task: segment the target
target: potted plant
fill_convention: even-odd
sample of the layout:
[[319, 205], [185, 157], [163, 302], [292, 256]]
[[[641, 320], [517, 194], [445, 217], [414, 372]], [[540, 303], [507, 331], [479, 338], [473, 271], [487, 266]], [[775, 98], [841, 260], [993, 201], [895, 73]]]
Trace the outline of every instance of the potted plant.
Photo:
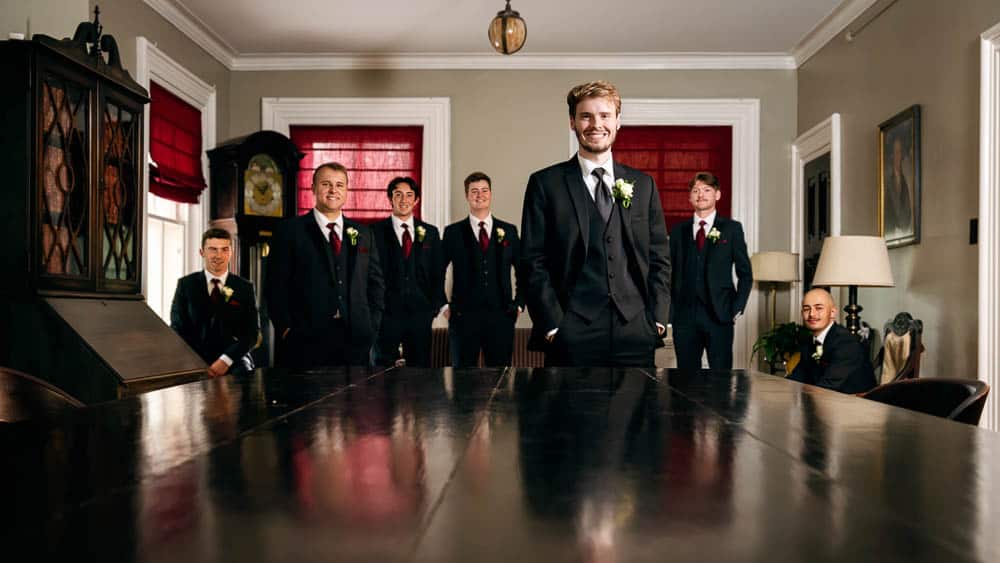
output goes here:
[[753, 347], [752, 354], [757, 355], [767, 364], [772, 374], [776, 372], [776, 368], [783, 365], [785, 372], [789, 373], [797, 363], [799, 344], [803, 338], [808, 337], [808, 329], [793, 322], [789, 322], [777, 325], [770, 330], [760, 335]]

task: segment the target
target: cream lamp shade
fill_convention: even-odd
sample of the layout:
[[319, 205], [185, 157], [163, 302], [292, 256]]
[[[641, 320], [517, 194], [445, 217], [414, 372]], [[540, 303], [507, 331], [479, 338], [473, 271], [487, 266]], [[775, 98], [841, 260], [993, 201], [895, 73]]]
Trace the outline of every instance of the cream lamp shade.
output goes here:
[[813, 286], [850, 286], [873, 287], [893, 287], [894, 283], [885, 240], [878, 236], [830, 236], [825, 239], [812, 283]]
[[799, 280], [798, 266], [799, 262], [797, 254], [778, 251], [766, 251], [754, 254], [751, 258], [751, 262], [754, 280], [766, 282], [791, 282]]

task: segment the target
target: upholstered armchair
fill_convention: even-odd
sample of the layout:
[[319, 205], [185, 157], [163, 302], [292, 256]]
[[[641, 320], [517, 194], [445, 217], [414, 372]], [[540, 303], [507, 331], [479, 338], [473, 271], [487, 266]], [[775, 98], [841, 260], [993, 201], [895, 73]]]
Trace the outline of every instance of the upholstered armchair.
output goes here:
[[883, 333], [883, 343], [875, 361], [875, 366], [878, 382], [882, 384], [905, 379], [914, 379], [919, 377], [920, 357], [925, 348], [922, 343], [922, 321], [915, 319], [907, 312], [900, 312], [892, 320], [885, 323]]

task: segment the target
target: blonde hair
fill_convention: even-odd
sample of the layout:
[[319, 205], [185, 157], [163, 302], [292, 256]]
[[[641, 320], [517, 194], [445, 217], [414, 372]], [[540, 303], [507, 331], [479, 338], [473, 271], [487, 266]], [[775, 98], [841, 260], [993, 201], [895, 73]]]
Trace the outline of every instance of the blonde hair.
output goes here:
[[612, 83], [605, 81], [595, 81], [579, 85], [570, 90], [567, 96], [567, 102], [570, 117], [575, 117], [575, 111], [579, 102], [585, 99], [592, 98], [605, 98], [610, 100], [614, 104], [616, 111], [616, 115], [620, 115], [621, 111], [621, 98], [617, 89]]

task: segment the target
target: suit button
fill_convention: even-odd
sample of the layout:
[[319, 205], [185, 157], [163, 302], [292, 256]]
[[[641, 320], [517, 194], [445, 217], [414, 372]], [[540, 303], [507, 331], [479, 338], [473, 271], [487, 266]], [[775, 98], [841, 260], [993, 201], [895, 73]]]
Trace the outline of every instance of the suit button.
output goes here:
[[610, 272], [609, 274], [609, 278], [613, 279], [615, 278], [615, 274], [614, 272]]
[[613, 261], [614, 256], [610, 254], [609, 253], [608, 258], [609, 261]]
[[613, 242], [613, 238], [612, 236], [608, 236], [606, 239], [606, 242], [609, 243]]
[[338, 285], [343, 285], [343, 282], [340, 280], [338, 280]]

